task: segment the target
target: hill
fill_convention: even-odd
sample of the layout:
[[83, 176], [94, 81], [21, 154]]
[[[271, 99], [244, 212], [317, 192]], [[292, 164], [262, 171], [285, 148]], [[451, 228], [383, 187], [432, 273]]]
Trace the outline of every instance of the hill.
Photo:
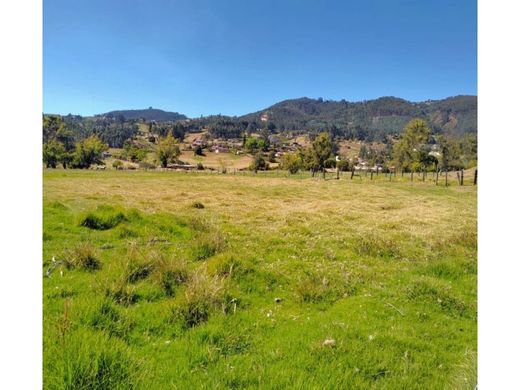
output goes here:
[[96, 116], [115, 117], [122, 116], [128, 120], [136, 120], [143, 119], [147, 121], [165, 122], [172, 121], [182, 120], [188, 118], [186, 116], [177, 112], [170, 112], [159, 109], [155, 109], [151, 107], [147, 109], [119, 110], [111, 111], [110, 112], [98, 115]]
[[244, 115], [238, 119], [250, 122], [269, 122], [275, 125], [277, 129], [288, 130], [308, 130], [328, 128], [333, 126], [344, 131], [378, 133], [400, 133], [408, 121], [413, 118], [422, 118], [428, 121], [435, 131], [460, 136], [466, 133], [477, 131], [477, 96], [456, 96], [440, 100], [431, 100], [417, 103], [394, 97], [382, 97], [377, 99], [360, 102], [335, 101], [319, 99], [303, 98], [286, 100], [275, 104], [261, 111]]

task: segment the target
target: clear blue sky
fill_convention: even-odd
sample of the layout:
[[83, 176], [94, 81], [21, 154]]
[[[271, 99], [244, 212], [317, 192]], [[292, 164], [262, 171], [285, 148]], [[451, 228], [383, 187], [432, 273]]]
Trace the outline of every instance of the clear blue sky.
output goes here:
[[247, 0], [44, 0], [43, 57], [43, 108], [46, 113], [91, 115], [117, 109], [154, 107], [183, 113], [191, 117], [213, 114], [239, 115], [262, 109], [283, 99], [303, 97], [356, 101], [384, 96], [396, 96], [414, 101], [477, 93], [477, 5], [475, 0], [367, 0], [363, 1]]

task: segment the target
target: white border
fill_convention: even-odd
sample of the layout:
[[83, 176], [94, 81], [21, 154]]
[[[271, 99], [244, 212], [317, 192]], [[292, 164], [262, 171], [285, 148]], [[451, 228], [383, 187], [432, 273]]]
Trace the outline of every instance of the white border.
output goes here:
[[0, 159], [1, 180], [0, 219], [1, 226], [0, 265], [1, 328], [0, 333], [0, 389], [36, 389], [42, 387], [42, 210], [41, 116], [42, 104], [42, 4], [39, 0], [0, 1], [0, 34], [2, 53], [0, 64], [1, 121], [0, 126], [2, 137]]

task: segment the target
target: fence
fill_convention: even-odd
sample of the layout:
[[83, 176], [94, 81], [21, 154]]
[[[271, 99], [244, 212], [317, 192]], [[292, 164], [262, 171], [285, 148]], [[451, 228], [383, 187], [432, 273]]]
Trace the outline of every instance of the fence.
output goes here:
[[[401, 183], [428, 183], [440, 186], [447, 186], [456, 185], [460, 186], [477, 185], [478, 169], [462, 170], [451, 170], [453, 171], [440, 170], [432, 172], [378, 172], [370, 170], [362, 170], [340, 171], [332, 170], [324, 172], [300, 171], [292, 175], [288, 171], [276, 169], [272, 170], [255, 172], [247, 170], [240, 170], [233, 168], [219, 169], [211, 170], [175, 170], [175, 172], [198, 175], [218, 175], [266, 178], [310, 179], [313, 178], [319, 180], [348, 180], [374, 182], [384, 182], [382, 181]], [[170, 172], [173, 170], [161, 170]]]

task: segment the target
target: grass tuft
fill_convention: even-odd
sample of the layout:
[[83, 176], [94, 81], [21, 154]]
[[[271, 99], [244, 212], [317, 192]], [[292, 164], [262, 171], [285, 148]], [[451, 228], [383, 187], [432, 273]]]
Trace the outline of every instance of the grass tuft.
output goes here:
[[50, 388], [95, 390], [108, 389], [138, 389], [143, 379], [141, 365], [133, 357], [127, 347], [103, 336], [103, 333], [82, 331], [74, 334], [68, 339], [63, 352], [63, 358], [59, 363], [59, 367], [53, 369], [60, 369], [62, 376], [49, 385]]
[[86, 227], [90, 229], [97, 230], [108, 230], [118, 225], [122, 222], [129, 220], [122, 211], [119, 211], [114, 208], [107, 206], [99, 206], [95, 212], [93, 211], [87, 212], [79, 216], [79, 226]]
[[83, 244], [79, 244], [70, 251], [68, 252], [64, 261], [67, 268], [69, 269], [73, 269], [77, 268], [82, 270], [92, 272], [101, 269], [102, 265], [101, 261], [98, 259], [96, 251], [91, 243], [84, 243]]
[[218, 232], [204, 236], [198, 238], [193, 245], [191, 251], [191, 255], [192, 259], [196, 261], [200, 261], [205, 260], [213, 256], [224, 249], [226, 244], [225, 239], [223, 235]]
[[451, 286], [442, 283], [438, 280], [433, 278], [424, 277], [414, 281], [408, 289], [407, 294], [409, 299], [422, 300], [432, 304], [439, 305], [443, 311], [448, 313], [462, 316], [465, 315], [469, 312], [469, 307], [460, 299], [454, 296], [451, 292]]
[[90, 321], [91, 326], [96, 329], [106, 331], [111, 336], [118, 337], [126, 341], [128, 340], [129, 334], [133, 326], [133, 324], [124, 316], [120, 312], [111, 302], [105, 300], [93, 315]]
[[183, 296], [173, 310], [173, 317], [175, 321], [180, 322], [184, 328], [190, 328], [198, 325], [208, 320], [211, 312], [217, 311], [228, 312], [232, 303], [226, 291], [226, 287], [223, 279], [216, 276], [211, 276], [205, 271], [198, 271], [192, 275], [187, 285]]

